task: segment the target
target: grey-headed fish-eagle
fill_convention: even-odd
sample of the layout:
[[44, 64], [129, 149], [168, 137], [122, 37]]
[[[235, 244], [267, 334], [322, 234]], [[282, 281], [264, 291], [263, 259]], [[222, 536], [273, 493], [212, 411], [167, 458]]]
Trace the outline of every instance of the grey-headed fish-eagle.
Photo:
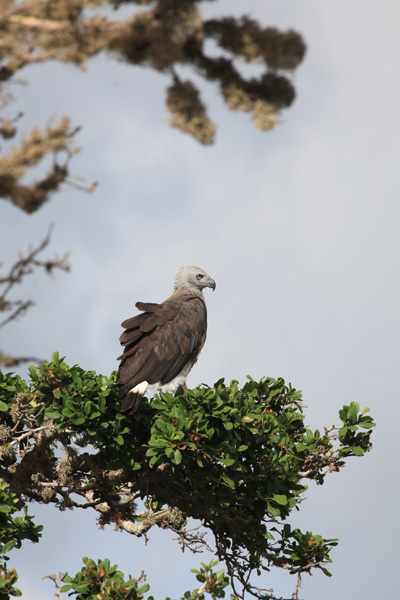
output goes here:
[[125, 329], [120, 338], [121, 345], [125, 346], [123, 354], [119, 358], [120, 362], [117, 381], [122, 399], [121, 411], [136, 412], [144, 393], [157, 391], [175, 393], [179, 386], [185, 386], [186, 379], [191, 369], [197, 360], [206, 338], [207, 322], [207, 309], [202, 291], [206, 286], [215, 290], [216, 283], [203, 269], [193, 266], [185, 266], [178, 271], [174, 285], [174, 293], [161, 304], [137, 302], [136, 306], [142, 313], [124, 321], [122, 325]]

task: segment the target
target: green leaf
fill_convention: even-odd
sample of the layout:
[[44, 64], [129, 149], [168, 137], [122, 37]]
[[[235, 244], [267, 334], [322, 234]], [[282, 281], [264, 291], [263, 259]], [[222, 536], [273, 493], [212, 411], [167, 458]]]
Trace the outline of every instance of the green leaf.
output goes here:
[[90, 584], [89, 582], [80, 582], [78, 583], [74, 583], [73, 585], [74, 591], [80, 593], [84, 593], [88, 591]]
[[174, 460], [175, 464], [179, 465], [181, 463], [182, 459], [182, 454], [180, 450], [178, 449], [176, 449], [174, 453]]
[[84, 412], [86, 416], [90, 415], [92, 407], [92, 402], [88, 400], [85, 404], [84, 407]]
[[[52, 420], [55, 420], [60, 418], [60, 411], [55, 410], [51, 408], [49, 408], [45, 410], [45, 416], [48, 418]], [[63, 412], [64, 414], [64, 411]]]
[[158, 461], [160, 457], [158, 456], [154, 456], [150, 459], [149, 463], [149, 467], [152, 468]]
[[235, 488], [235, 483], [231, 478], [226, 475], [226, 473], [223, 473], [222, 475], [222, 479], [225, 484], [229, 487], [233, 489]]
[[376, 426], [376, 424], [372, 422], [365, 422], [359, 421], [358, 425], [363, 428], [368, 429], [370, 429]]
[[360, 446], [356, 446], [351, 448], [352, 451], [355, 456], [362, 456], [364, 455], [364, 451]]
[[89, 417], [90, 419], [94, 419], [100, 416], [101, 413], [98, 411], [94, 411], [96, 412], [92, 412]]
[[8, 404], [7, 404], [4, 402], [0, 400], [0, 411], [5, 412], [9, 411], [8, 410]]
[[353, 424], [356, 423], [357, 419], [357, 415], [360, 409], [359, 405], [355, 402], [351, 402], [347, 415], [348, 420]]
[[297, 452], [302, 452], [306, 450], [308, 446], [302, 443], [298, 443], [294, 445], [296, 446], [295, 447]]
[[38, 379], [38, 373], [36, 367], [32, 365], [31, 364], [28, 368], [30, 375], [32, 381], [37, 381]]
[[273, 500], [279, 504], [284, 506], [288, 504], [288, 500], [286, 495], [273, 494]]
[[17, 542], [13, 539], [6, 543], [1, 547], [1, 551], [2, 553], [6, 553], [10, 551], [11, 549], [15, 547], [16, 543]]
[[[63, 409], [62, 411], [62, 415], [66, 417], [68, 419], [72, 417], [75, 413], [69, 409]], [[45, 413], [47, 417], [47, 410]], [[49, 418], [51, 418], [50, 416]]]
[[274, 506], [269, 502], [267, 502], [267, 509], [269, 514], [274, 517], [280, 516], [281, 512], [278, 508]]
[[220, 459], [222, 464], [224, 464], [226, 466], [230, 466], [234, 464], [235, 462], [235, 460], [231, 458], [227, 457], [228, 458], [222, 458]]
[[59, 366], [60, 362], [59, 357], [59, 353], [56, 351], [52, 353], [52, 362], [53, 362], [55, 366]]
[[162, 432], [167, 433], [169, 428], [169, 424], [168, 424], [162, 419], [157, 419], [154, 425], [156, 427], [162, 431]]

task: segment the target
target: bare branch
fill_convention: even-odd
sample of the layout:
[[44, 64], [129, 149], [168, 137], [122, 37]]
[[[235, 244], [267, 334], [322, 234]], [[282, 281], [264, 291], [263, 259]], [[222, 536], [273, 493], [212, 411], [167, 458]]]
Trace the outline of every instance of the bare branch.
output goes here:
[[136, 524], [131, 521], [126, 520], [117, 522], [116, 524], [119, 529], [123, 529], [129, 533], [139, 537], [146, 534], [152, 526], [157, 525], [166, 528], [168, 523], [176, 517], [177, 509], [172, 508], [169, 508], [158, 511], [143, 511], [135, 516], [143, 518], [142, 522], [140, 524]]
[[213, 551], [205, 539], [206, 531], [199, 532], [205, 525], [203, 520], [198, 527], [190, 529], [183, 529], [178, 532], [179, 536], [173, 539], [179, 542], [179, 543], [183, 552], [187, 548], [194, 553], [198, 553], [204, 551], [205, 549], [211, 552]]
[[[51, 260], [41, 260], [37, 257], [49, 244], [53, 227], [52, 225], [42, 242], [36, 248], [31, 250], [24, 256], [20, 256], [19, 260], [12, 266], [8, 274], [4, 277], [0, 277], [0, 290], [3, 286], [3, 290], [0, 296], [0, 311], [12, 313], [0, 323], [0, 328], [24, 314], [34, 303], [31, 299], [25, 300], [20, 299], [16, 300], [9, 300], [8, 297], [13, 288], [17, 285], [22, 283], [26, 276], [32, 274], [35, 268], [43, 268], [47, 274], [52, 275], [55, 269], [63, 271], [70, 271], [67, 254], [60, 258], [56, 257]], [[13, 359], [14, 364], [22, 361], [22, 359]]]
[[18, 367], [20, 364], [28, 362], [31, 363], [41, 363], [43, 360], [36, 357], [26, 357], [22, 356], [16, 357], [8, 354], [4, 354], [4, 353], [0, 351], [0, 365], [2, 365], [6, 368]]
[[56, 32], [66, 28], [70, 24], [67, 22], [63, 22], [46, 19], [41, 19], [36, 17], [30, 16], [11, 15], [8, 20], [12, 23], [16, 23], [25, 27], [36, 29], [42, 29], [53, 32]]
[[67, 572], [63, 572], [62, 574], [61, 571], [58, 575], [54, 574], [50, 574], [46, 575], [41, 578], [42, 580], [47, 579], [49, 579], [53, 581], [55, 585], [56, 589], [56, 591], [54, 595], [55, 596], [60, 600], [65, 600], [61, 595], [61, 586], [67, 574]]

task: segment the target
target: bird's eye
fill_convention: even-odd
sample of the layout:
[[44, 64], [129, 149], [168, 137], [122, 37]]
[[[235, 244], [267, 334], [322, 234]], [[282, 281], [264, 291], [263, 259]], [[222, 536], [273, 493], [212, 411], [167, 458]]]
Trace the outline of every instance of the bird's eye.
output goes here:
[[196, 278], [198, 279], [196, 280], [200, 280], [204, 277], [203, 274], [197, 274]]

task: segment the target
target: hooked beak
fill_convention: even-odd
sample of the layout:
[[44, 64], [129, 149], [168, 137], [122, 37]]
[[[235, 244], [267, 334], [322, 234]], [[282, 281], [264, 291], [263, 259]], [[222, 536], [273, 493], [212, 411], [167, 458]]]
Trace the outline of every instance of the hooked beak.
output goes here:
[[207, 287], [210, 287], [214, 292], [216, 288], [216, 284], [214, 280], [210, 278], [208, 284], [207, 282]]

